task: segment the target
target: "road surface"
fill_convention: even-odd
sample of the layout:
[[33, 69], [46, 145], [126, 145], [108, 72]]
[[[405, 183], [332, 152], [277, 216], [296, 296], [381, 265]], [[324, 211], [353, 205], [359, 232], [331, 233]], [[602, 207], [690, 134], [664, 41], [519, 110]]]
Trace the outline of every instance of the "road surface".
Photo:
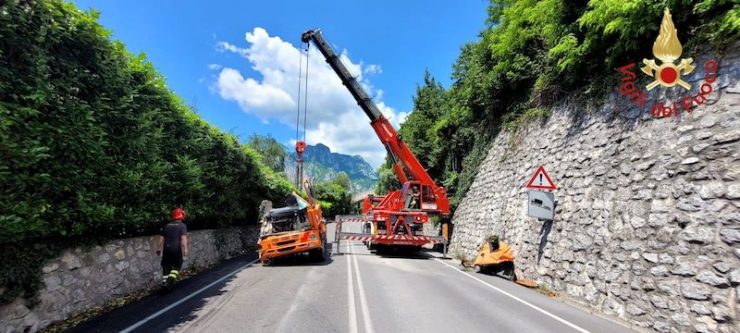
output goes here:
[[[384, 257], [372, 254], [359, 242], [341, 242], [341, 255], [333, 255], [323, 263], [311, 263], [304, 260], [296, 260], [280, 265], [264, 267], [254, 261], [256, 256], [245, 257], [230, 261], [207, 273], [181, 282], [172, 294], [151, 296], [74, 328], [69, 332], [376, 332], [548, 332], [631, 332], [628, 328], [578, 309], [498, 277], [459, 270], [456, 261], [442, 259], [431, 253], [422, 253], [412, 258]], [[329, 235], [333, 235], [334, 224], [330, 224]]]

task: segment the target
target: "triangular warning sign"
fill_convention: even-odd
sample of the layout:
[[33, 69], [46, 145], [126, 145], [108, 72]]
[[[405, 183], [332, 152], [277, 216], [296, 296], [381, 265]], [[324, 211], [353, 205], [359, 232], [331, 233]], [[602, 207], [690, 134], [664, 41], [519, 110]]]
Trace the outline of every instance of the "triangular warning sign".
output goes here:
[[540, 165], [532, 177], [529, 181], [526, 187], [533, 189], [556, 190], [556, 186], [555, 185], [542, 165]]

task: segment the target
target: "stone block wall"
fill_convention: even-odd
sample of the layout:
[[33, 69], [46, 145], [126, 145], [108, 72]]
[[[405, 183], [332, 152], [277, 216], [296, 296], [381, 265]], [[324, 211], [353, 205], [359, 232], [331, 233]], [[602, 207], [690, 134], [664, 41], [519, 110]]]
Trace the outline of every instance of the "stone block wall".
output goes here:
[[[40, 305], [30, 308], [23, 299], [17, 299], [11, 303], [0, 307], [0, 332], [35, 332], [57, 321], [66, 319], [73, 315], [105, 304], [112, 299], [148, 289], [157, 285], [161, 278], [160, 257], [155, 255], [157, 236], [142, 237], [114, 240], [103, 245], [90, 248], [75, 248], [66, 250], [61, 256], [48, 262], [43, 268], [43, 280], [45, 284], [39, 295]], [[184, 264], [184, 269], [209, 267], [223, 260], [251, 251], [255, 251], [258, 234], [258, 226], [251, 226], [247, 228], [233, 228], [213, 230], [202, 230], [189, 232], [189, 245], [190, 255]]]
[[[496, 138], [472, 186], [455, 213], [450, 256], [472, 258], [487, 235], [498, 234], [514, 248], [516, 265], [525, 276], [593, 310], [622, 319], [638, 327], [661, 332], [738, 332], [740, 281], [740, 86], [740, 53], [737, 46], [720, 63], [720, 75], [708, 102], [680, 119], [656, 119], [615, 93], [601, 106], [586, 110], [579, 104], [563, 102], [546, 121], [535, 123], [516, 135], [504, 132]], [[544, 222], [527, 216], [527, 182], [539, 164], [544, 165], [558, 188], [554, 191], [557, 202], [554, 222]], [[697, 66], [697, 72], [689, 80], [696, 90], [704, 70]], [[702, 65], [706, 60], [705, 56], [696, 61]]]
[[436, 225], [431, 221], [422, 225], [422, 231], [423, 235], [428, 236], [435, 237], [440, 235], [440, 226], [438, 225], [434, 226]]

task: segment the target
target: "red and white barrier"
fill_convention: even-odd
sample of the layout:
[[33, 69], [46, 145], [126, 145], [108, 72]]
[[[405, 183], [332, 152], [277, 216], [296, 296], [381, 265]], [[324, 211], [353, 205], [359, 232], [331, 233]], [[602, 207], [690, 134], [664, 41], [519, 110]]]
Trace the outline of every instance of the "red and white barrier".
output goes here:
[[444, 243], [444, 238], [440, 237], [418, 236], [413, 236], [401, 234], [391, 235], [376, 235], [360, 234], [340, 233], [339, 237], [344, 240], [363, 241], [393, 241], [397, 240], [400, 241], [411, 241], [423, 243]]
[[336, 222], [341, 223], [362, 223], [371, 222], [367, 217], [359, 215], [338, 215], [336, 218]]

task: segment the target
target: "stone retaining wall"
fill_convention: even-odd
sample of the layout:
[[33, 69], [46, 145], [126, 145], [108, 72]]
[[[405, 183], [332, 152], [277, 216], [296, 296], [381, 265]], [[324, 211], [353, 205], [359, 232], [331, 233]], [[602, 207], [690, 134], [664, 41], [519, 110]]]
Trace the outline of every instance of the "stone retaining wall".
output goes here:
[[422, 225], [422, 234], [426, 236], [435, 237], [440, 235], [440, 226], [438, 225], [434, 226], [436, 225], [431, 221]]
[[[96, 246], [89, 249], [77, 248], [67, 250], [59, 257], [48, 262], [43, 268], [43, 279], [45, 286], [39, 293], [40, 304], [29, 309], [24, 299], [18, 299], [11, 303], [0, 307], [0, 332], [35, 332], [56, 321], [63, 320], [74, 314], [100, 306], [115, 298], [156, 286], [162, 277], [160, 258], [155, 253], [157, 236], [149, 236], [110, 241], [102, 246]], [[214, 230], [202, 230], [189, 232], [190, 257], [184, 262], [184, 269], [209, 267], [221, 261], [256, 249], [258, 226], [251, 226], [247, 228], [233, 228]]]
[[[738, 299], [740, 279], [740, 86], [740, 53], [737, 46], [720, 63], [720, 75], [708, 102], [680, 119], [654, 119], [643, 109], [637, 108], [622, 96], [611, 95], [603, 106], [589, 110], [571, 102], [554, 109], [550, 118], [543, 123], [537, 122], [515, 136], [504, 132], [496, 138], [472, 186], [453, 217], [454, 227], [450, 256], [472, 258], [487, 235], [498, 234], [514, 248], [517, 266], [527, 278], [533, 278], [546, 287], [599, 312], [623, 319], [638, 327], [661, 332], [738, 332]], [[546, 223], [527, 216], [525, 185], [539, 164], [544, 165], [558, 187], [555, 193], [557, 203], [555, 221]], [[699, 66], [690, 80], [696, 90], [705, 71]], [[706, 60], [705, 56], [696, 61], [702, 65]]]

